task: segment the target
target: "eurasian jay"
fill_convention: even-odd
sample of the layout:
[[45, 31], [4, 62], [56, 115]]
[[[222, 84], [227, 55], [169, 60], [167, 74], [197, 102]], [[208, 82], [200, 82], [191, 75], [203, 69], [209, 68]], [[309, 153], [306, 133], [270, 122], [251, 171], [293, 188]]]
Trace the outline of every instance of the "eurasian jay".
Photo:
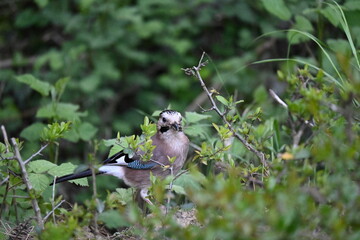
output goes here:
[[[154, 175], [163, 178], [171, 173], [170, 169], [166, 169], [162, 166], [172, 166], [172, 171], [175, 176], [183, 166], [187, 157], [189, 146], [189, 141], [182, 129], [182, 117], [179, 112], [171, 110], [165, 110], [160, 113], [157, 125], [157, 132], [152, 138], [152, 144], [157, 147], [153, 150], [153, 155], [151, 161], [142, 161], [141, 156], [143, 153], [140, 149], [131, 157], [122, 151], [115, 154], [103, 161], [103, 165], [99, 168], [97, 174], [105, 174], [114, 176], [121, 179], [129, 186], [136, 188], [140, 190], [140, 196], [148, 203], [152, 205], [152, 203], [148, 198], [148, 189], [151, 185], [150, 178], [150, 171]], [[55, 183], [91, 176], [92, 174], [90, 169], [89, 169], [82, 172], [68, 175], [57, 178]], [[170, 163], [169, 159], [175, 158], [174, 163]]]

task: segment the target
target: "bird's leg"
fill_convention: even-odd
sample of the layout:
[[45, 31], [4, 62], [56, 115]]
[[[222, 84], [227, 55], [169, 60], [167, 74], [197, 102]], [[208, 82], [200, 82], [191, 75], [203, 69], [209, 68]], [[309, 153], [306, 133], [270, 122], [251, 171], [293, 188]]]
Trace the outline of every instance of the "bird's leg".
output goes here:
[[140, 190], [140, 195], [142, 199], [150, 205], [154, 205], [153, 204], [149, 199], [148, 189], [146, 188]]

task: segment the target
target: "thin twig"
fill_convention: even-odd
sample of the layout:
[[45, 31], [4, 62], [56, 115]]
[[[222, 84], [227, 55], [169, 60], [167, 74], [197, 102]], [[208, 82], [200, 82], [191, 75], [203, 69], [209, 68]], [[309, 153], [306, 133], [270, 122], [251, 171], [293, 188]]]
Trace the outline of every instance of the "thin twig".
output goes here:
[[1, 128], [4, 139], [5, 144], [6, 148], [6, 152], [7, 154], [10, 150], [10, 142], [9, 144], [7, 133], [5, 128], [4, 125], [1, 125]]
[[[171, 181], [168, 188], [167, 202], [166, 211], [166, 215], [168, 212], [170, 207], [171, 193], [173, 188], [173, 184], [175, 180], [185, 173], [186, 173], [190, 170], [186, 170], [182, 171], [175, 176], [174, 177]], [[171, 166], [170, 171], [171, 169], [171, 174], [173, 177], [173, 169]]]
[[47, 220], [50, 216], [51, 215], [53, 214], [56, 209], [62, 205], [65, 201], [66, 200], [61, 200], [57, 205], [53, 207], [51, 211], [44, 217], [43, 222], [46, 222]]
[[[52, 197], [51, 202], [53, 210], [55, 208], [54, 203], [55, 205], [55, 188], [57, 176], [55, 176], [53, 180], [52, 193]], [[53, 215], [53, 220], [54, 224], [56, 223], [55, 214], [54, 214]], [[53, 212], [54, 213], [54, 210]]]
[[33, 192], [34, 190], [31, 183], [29, 179], [28, 173], [27, 173], [24, 161], [23, 161], [20, 153], [19, 148], [15, 139], [16, 138], [12, 138], [11, 140], [15, 151], [15, 155], [18, 162], [21, 170], [22, 172], [22, 178], [27, 189], [28, 194], [30, 195], [32, 204], [35, 214], [37, 222], [41, 230], [42, 229], [44, 228], [44, 224], [42, 218], [41, 213], [37, 200], [33, 195]]
[[0, 186], [9, 180], [9, 176], [7, 176], [4, 180], [0, 182]]
[[288, 109], [288, 105], [275, 93], [272, 89], [269, 89], [269, 92], [272, 97], [282, 106], [287, 109]]
[[2, 218], [2, 215], [8, 205], [6, 203], [7, 195], [10, 189], [9, 187], [10, 183], [10, 181], [7, 181], [6, 183], [5, 190], [3, 194], [3, 201], [0, 208], [0, 218]]
[[[18, 208], [17, 199], [15, 198], [12, 199], [12, 204], [14, 207], [14, 212], [17, 225], [19, 223]], [[14, 189], [16, 188], [12, 189], [13, 193], [13, 195], [16, 195], [16, 189]]]
[[293, 134], [293, 148], [297, 148], [300, 142], [302, 136], [306, 127], [307, 126], [303, 123], [302, 122], [301, 126], [300, 126], [298, 131]]
[[48, 143], [43, 146], [35, 153], [26, 160], [24, 162], [25, 165], [29, 163], [32, 159], [38, 155], [41, 155], [41, 153], [48, 145]]
[[[90, 164], [91, 176], [92, 174], [93, 193], [92, 200], [95, 202], [96, 206], [97, 207], [100, 205], [97, 193], [96, 176], [96, 170], [94, 166], [94, 159], [96, 155], [96, 142], [94, 146], [94, 151], [93, 153], [89, 155]], [[97, 208], [93, 209], [93, 219], [94, 232], [96, 237], [96, 239], [99, 234], [98, 217], [98, 208]]]
[[151, 159], [149, 161], [153, 162], [165, 168], [166, 168], [166, 165], [158, 161]]
[[209, 100], [210, 101], [212, 106], [211, 109], [215, 111], [222, 119], [229, 129], [233, 134], [247, 149], [255, 154], [260, 160], [263, 166], [265, 171], [264, 173], [267, 177], [269, 174], [269, 166], [266, 160], [265, 155], [262, 151], [257, 150], [253, 145], [246, 141], [236, 130], [232, 125], [226, 118], [226, 114], [225, 112], [221, 112], [216, 103], [213, 97], [202, 78], [200, 73], [201, 67], [205, 66], [207, 63], [207, 61], [203, 62], [203, 59], [205, 55], [205, 51], [203, 53], [198, 64], [198, 66], [194, 66], [190, 68], [183, 69], [187, 75], [192, 75], [196, 77], [199, 81], [201, 86], [207, 95]]
[[182, 175], [190, 171], [188, 170], [184, 170], [182, 171], [175, 176], [172, 180], [170, 184], [171, 184], [171, 188], [172, 186], [174, 181], [180, 177]]
[[27, 196], [15, 195], [9, 195], [6, 197], [13, 198], [17, 198], [28, 199], [31, 197]]
[[5, 157], [5, 158], [0, 156], [0, 160], [14, 160], [17, 158], [13, 157]]

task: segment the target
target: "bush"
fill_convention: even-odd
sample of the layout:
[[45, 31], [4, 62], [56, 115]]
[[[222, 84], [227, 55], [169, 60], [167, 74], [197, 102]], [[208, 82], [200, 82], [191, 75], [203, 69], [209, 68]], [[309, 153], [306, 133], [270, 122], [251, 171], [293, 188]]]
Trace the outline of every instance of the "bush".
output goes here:
[[[359, 106], [360, 96], [358, 47], [360, 42], [358, 26], [360, 4], [351, 0], [315, 3], [308, 1], [205, 1], [168, 2], [150, 1], [136, 3], [98, 0], [94, 1], [41, 1], [13, 3], [0, 19], [0, 47], [2, 51], [0, 93], [0, 116], [4, 141], [0, 145], [0, 156], [2, 237], [37, 235], [42, 239], [93, 238], [100, 235], [106, 238], [185, 239], [344, 239], [359, 239], [359, 162]], [[98, 177], [90, 181], [89, 194], [73, 191], [66, 199], [83, 201], [66, 206], [64, 196], [70, 185], [61, 188], [59, 194], [50, 184], [55, 176], [62, 176], [88, 164], [95, 170], [99, 159], [106, 155], [111, 145], [110, 154], [122, 149], [117, 143], [124, 142], [132, 149], [145, 137], [128, 136], [146, 115], [141, 130], [146, 137], [152, 133], [157, 110], [169, 106], [183, 112], [186, 120], [185, 131], [192, 141], [189, 161], [181, 175], [162, 179], [152, 178], [151, 196], [156, 203], [147, 216], [133, 201], [133, 190], [120, 187], [113, 179]], [[88, 186], [86, 178], [74, 181], [77, 185]], [[199, 62], [202, 49], [207, 52]], [[164, 214], [163, 204], [169, 213]], [[79, 193], [76, 200], [73, 193]]]

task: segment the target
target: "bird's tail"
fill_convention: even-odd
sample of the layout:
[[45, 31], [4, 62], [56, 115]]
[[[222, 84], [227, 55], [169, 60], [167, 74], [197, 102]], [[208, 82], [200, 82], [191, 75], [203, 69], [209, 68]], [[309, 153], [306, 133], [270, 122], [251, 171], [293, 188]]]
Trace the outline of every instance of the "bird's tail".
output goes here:
[[[60, 177], [55, 180], [55, 184], [71, 180], [73, 180], [86, 177], [92, 176], [92, 174], [91, 169], [88, 169], [78, 173], [70, 174]], [[104, 173], [102, 172], [97, 172], [96, 175]], [[53, 183], [49, 184], [52, 185], [53, 185]]]

